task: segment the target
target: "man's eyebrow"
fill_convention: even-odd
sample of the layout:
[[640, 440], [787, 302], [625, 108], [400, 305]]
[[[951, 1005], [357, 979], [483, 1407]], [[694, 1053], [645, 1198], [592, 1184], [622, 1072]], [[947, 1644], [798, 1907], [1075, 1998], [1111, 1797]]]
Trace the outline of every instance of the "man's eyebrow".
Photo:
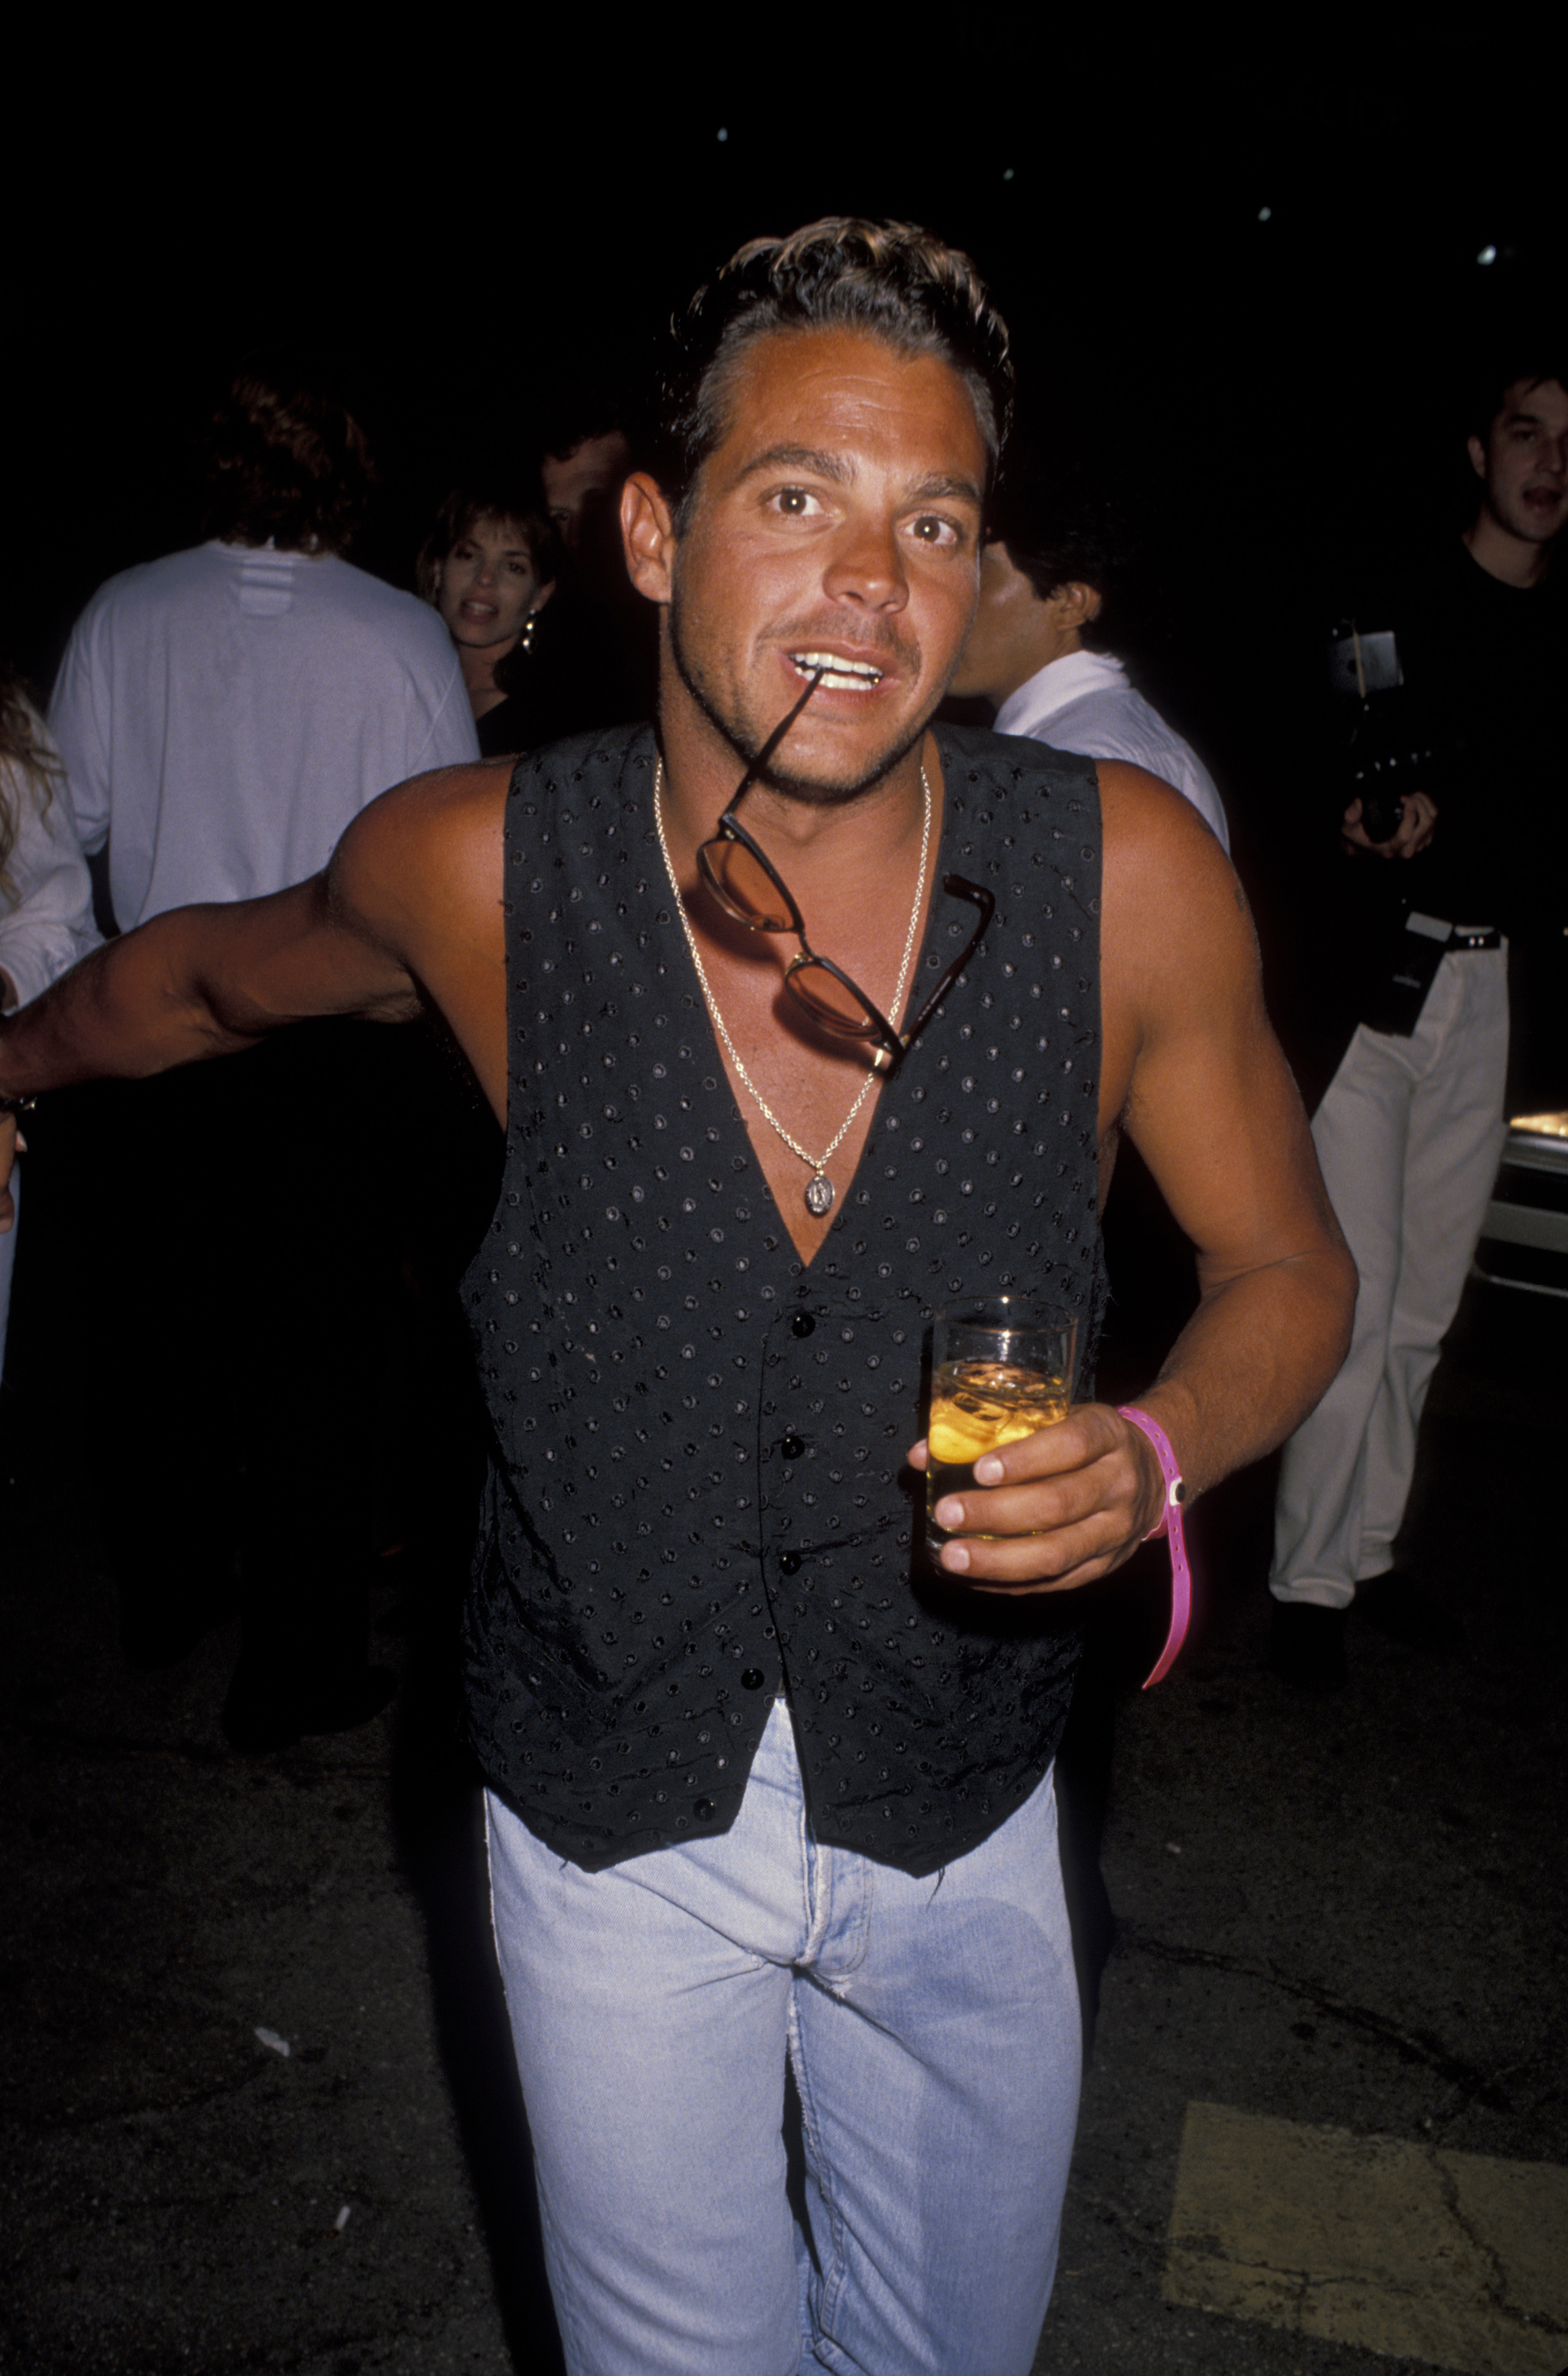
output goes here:
[[854, 475], [853, 465], [845, 457], [837, 454], [799, 445], [780, 444], [767, 449], [752, 459], [738, 475], [737, 483], [774, 469], [799, 469], [842, 484], [851, 483]]
[[962, 474], [933, 474], [921, 481], [911, 492], [909, 502], [917, 505], [938, 501], [956, 499], [968, 502], [980, 509], [983, 505], [983, 491], [971, 480]]

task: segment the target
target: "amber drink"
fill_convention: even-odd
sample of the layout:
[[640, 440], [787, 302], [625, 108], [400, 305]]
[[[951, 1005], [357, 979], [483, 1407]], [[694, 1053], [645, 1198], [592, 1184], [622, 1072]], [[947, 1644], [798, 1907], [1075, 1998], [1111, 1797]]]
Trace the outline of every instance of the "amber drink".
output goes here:
[[[1000, 1297], [944, 1307], [937, 1315], [934, 1334], [932, 1384], [927, 1435], [927, 1544], [933, 1557], [952, 1537], [930, 1515], [944, 1494], [974, 1489], [973, 1463], [987, 1453], [1027, 1437], [1064, 1419], [1070, 1407], [1076, 1331], [1076, 1317], [1031, 1298]], [[985, 1540], [982, 1529], [961, 1530]]]

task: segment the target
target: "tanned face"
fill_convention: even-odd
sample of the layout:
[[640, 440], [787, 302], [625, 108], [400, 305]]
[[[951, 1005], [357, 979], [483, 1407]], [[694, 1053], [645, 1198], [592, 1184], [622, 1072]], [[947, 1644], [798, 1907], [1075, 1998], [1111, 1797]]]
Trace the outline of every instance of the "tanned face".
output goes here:
[[1568, 521], [1568, 392], [1555, 380], [1530, 386], [1521, 381], [1509, 387], [1485, 443], [1473, 436], [1468, 443], [1471, 460], [1484, 485], [1483, 505], [1507, 533], [1533, 545], [1550, 542]]
[[947, 685], [975, 613], [987, 451], [969, 393], [956, 370], [934, 355], [908, 356], [865, 333], [815, 329], [766, 334], [742, 353], [729, 380], [722, 440], [701, 467], [675, 551], [669, 616], [671, 653], [682, 686], [711, 728], [748, 762], [824, 661], [828, 671], [789, 736], [769, 780], [794, 796], [823, 804], [846, 801], [880, 780], [917, 740]]

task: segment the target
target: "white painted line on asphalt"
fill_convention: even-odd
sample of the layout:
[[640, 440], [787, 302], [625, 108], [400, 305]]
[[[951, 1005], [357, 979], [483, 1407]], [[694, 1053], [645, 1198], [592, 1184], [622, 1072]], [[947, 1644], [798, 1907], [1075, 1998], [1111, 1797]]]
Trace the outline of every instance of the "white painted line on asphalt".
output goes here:
[[1549, 2164], [1511, 2161], [1246, 2113], [1225, 2106], [1192, 2102], [1186, 2109], [1162, 2288], [1167, 2300], [1477, 2376], [1561, 2376], [1568, 2358], [1568, 2169]]

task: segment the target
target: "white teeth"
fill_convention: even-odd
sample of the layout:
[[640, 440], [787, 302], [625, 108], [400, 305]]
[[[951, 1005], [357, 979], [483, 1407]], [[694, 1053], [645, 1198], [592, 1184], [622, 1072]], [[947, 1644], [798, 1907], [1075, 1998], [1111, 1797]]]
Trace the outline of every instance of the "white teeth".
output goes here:
[[821, 684], [833, 689], [867, 689], [880, 683], [884, 672], [873, 665], [845, 660], [830, 653], [804, 652], [790, 655], [793, 664], [804, 674], [821, 669]]

